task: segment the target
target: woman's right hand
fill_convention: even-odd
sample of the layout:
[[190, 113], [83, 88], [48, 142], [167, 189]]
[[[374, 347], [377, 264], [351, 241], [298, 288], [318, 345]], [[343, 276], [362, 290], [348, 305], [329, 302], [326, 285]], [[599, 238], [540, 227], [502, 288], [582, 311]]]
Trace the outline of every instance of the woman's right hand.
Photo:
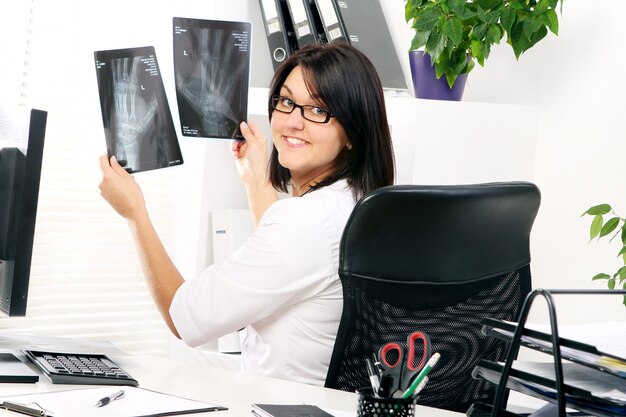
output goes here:
[[245, 140], [237, 141], [233, 141], [231, 147], [231, 152], [235, 158], [239, 174], [243, 182], [248, 186], [254, 186], [265, 185], [268, 180], [268, 152], [267, 141], [262, 133], [253, 122], [248, 123], [242, 122], [240, 125], [240, 129]]
[[142, 192], [134, 177], [130, 174], [119, 164], [114, 155], [109, 159], [106, 154], [99, 158], [100, 167], [103, 176], [99, 187], [102, 197], [123, 217], [128, 220], [136, 220], [140, 217], [147, 214], [145, 203]]

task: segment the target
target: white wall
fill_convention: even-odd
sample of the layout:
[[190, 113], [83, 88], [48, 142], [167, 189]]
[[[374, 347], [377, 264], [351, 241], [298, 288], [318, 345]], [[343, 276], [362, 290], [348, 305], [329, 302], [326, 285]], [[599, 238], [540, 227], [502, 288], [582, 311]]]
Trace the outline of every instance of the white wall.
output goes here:
[[[623, 42], [626, 38], [626, 27], [619, 20], [626, 12], [626, 2], [619, 0], [571, 1], [565, 1], [558, 37], [551, 34], [516, 61], [510, 46], [504, 43], [495, 46], [484, 68], [477, 66], [469, 77], [463, 101], [537, 105], [539, 117], [539, 130], [535, 159], [535, 181], [542, 191], [542, 204], [532, 234], [532, 267], [534, 286], [546, 288], [605, 288], [604, 283], [592, 283], [590, 278], [598, 272], [614, 273], [621, 264], [615, 256], [619, 250], [619, 238], [611, 244], [602, 241], [588, 243], [589, 219], [579, 217], [589, 206], [609, 202], [622, 217], [626, 216], [626, 193], [622, 184], [626, 151], [626, 106], [624, 102], [626, 87], [622, 74], [626, 65]], [[558, 296], [556, 300], [560, 321], [570, 323], [604, 320], [626, 320], [626, 310], [618, 296]], [[383, 0], [387, 19], [391, 23], [399, 54], [403, 60], [411, 38], [410, 30], [403, 21], [403, 2]], [[534, 318], [539, 321], [545, 317], [540, 308]]]

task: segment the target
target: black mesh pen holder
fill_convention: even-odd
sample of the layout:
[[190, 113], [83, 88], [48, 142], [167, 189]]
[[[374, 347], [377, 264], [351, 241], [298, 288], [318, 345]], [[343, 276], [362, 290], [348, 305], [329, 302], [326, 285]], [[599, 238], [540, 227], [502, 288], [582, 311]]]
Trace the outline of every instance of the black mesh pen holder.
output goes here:
[[357, 417], [415, 417], [415, 412], [416, 398], [409, 398], [405, 399], [401, 398], [383, 397], [374, 396], [371, 388], [362, 388], [357, 390], [358, 398]]

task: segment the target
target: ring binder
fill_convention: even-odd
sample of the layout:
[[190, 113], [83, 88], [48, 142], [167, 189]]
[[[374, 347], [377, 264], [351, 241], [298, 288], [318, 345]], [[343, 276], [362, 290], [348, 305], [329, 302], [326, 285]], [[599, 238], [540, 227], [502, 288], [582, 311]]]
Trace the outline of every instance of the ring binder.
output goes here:
[[317, 40], [312, 28], [304, 1], [308, 0], [287, 0], [287, 3], [294, 29], [298, 46], [298, 48], [302, 48], [304, 46]]
[[280, 65], [297, 47], [295, 35], [286, 5], [283, 0], [259, 0], [271, 57], [274, 69], [277, 69]]
[[339, 42], [351, 44], [365, 54], [376, 68], [382, 84], [385, 89], [404, 90], [408, 89], [406, 79], [399, 59], [379, 0], [259, 0], [273, 65], [275, 70], [292, 52], [310, 43], [317, 42]]
[[303, 0], [310, 25], [316, 40], [324, 43], [328, 42], [326, 31], [322, 22], [320, 14], [316, 4], [314, 0]]
[[339, 13], [336, 8], [337, 3], [333, 0], [314, 0], [318, 12], [320, 16], [323, 27], [325, 31], [326, 38], [328, 42], [338, 42], [349, 43], [340, 22]]
[[381, 6], [380, 0], [333, 0], [338, 7], [334, 8], [338, 13], [340, 25], [350, 44], [365, 54], [372, 62], [378, 73], [383, 87], [388, 89], [407, 90], [407, 83], [395, 47], [393, 40], [387, 26], [386, 19]]

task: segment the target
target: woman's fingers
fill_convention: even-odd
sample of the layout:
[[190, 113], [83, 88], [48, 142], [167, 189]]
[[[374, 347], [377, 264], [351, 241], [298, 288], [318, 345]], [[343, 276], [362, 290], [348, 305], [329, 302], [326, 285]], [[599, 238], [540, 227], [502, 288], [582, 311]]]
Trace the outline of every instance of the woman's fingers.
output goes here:
[[115, 172], [120, 175], [128, 175], [128, 173], [118, 162], [115, 156], [113, 154], [110, 159], [110, 165]]
[[108, 174], [114, 173], [120, 175], [129, 175], [127, 171], [118, 163], [116, 157], [112, 155], [109, 159], [106, 154], [100, 157], [99, 160], [100, 169], [105, 177]]

